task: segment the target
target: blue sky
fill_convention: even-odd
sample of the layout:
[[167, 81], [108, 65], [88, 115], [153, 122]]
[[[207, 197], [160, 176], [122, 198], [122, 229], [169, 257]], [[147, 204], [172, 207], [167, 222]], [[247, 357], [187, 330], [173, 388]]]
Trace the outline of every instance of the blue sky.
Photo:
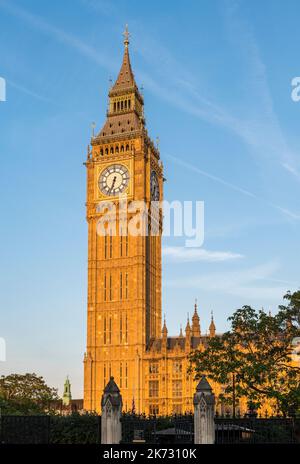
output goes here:
[[1, 204], [1, 325], [0, 334], [7, 342], [7, 362], [0, 365], [2, 373], [33, 371], [43, 375], [50, 384], [61, 388], [66, 374], [70, 376], [73, 387], [73, 396], [82, 397], [82, 362], [85, 345], [87, 239], [85, 217], [85, 157], [93, 120], [99, 129], [105, 118], [109, 77], [115, 78], [121, 63], [123, 48], [121, 34], [127, 22], [131, 33], [130, 54], [137, 82], [144, 87], [147, 127], [154, 140], [159, 135], [161, 155], [166, 174], [165, 198], [169, 200], [205, 200], [205, 239], [202, 252], [184, 253], [182, 239], [163, 239], [168, 254], [163, 260], [163, 310], [166, 314], [169, 334], [177, 335], [181, 323], [185, 326], [187, 313], [193, 311], [194, 298], [198, 299], [202, 330], [206, 331], [213, 309], [218, 332], [227, 329], [226, 320], [233, 310], [245, 304], [275, 310], [286, 290], [299, 289], [300, 162], [299, 151], [300, 104], [291, 100], [291, 79], [300, 75], [299, 44], [299, 24], [300, 6], [298, 1], [221, 1], [159, 2], [83, 0], [42, 2], [30, 0], [0, 1], [0, 75], [7, 81], [7, 102], [0, 102]]

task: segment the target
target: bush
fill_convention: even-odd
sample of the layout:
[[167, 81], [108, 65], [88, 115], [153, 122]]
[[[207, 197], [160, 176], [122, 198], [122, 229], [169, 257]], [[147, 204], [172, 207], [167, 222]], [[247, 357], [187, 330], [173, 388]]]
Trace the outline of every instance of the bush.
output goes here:
[[50, 443], [57, 444], [91, 444], [100, 443], [101, 437], [101, 416], [94, 414], [88, 414], [90, 413], [82, 414], [74, 413], [67, 416], [55, 416], [51, 417], [50, 432]]

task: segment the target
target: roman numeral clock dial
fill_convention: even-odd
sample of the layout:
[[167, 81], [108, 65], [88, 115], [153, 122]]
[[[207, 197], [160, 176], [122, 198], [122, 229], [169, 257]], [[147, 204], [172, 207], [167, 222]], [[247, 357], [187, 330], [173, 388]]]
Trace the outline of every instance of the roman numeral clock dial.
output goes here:
[[124, 165], [118, 164], [114, 164], [109, 166], [102, 171], [99, 177], [99, 188], [101, 192], [105, 195], [110, 196], [115, 196], [120, 194], [125, 191], [128, 186], [129, 181], [130, 177], [128, 169]]

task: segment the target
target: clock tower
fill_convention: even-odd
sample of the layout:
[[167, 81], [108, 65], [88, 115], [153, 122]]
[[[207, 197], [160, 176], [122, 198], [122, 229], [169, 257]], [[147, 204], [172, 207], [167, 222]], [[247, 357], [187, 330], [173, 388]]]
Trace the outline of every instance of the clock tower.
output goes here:
[[[88, 226], [88, 279], [87, 312], [87, 345], [84, 361], [84, 410], [99, 411], [102, 392], [110, 377], [114, 376], [123, 396], [123, 410], [131, 410], [134, 403], [136, 411], [143, 412], [146, 392], [144, 359], [151, 341], [161, 336], [161, 245], [162, 219], [160, 211], [152, 219], [151, 208], [153, 201], [163, 201], [163, 170], [158, 150], [149, 137], [145, 125], [143, 97], [136, 84], [129, 57], [129, 34], [126, 27], [124, 34], [124, 55], [120, 71], [116, 81], [109, 91], [109, 103], [106, 120], [100, 132], [92, 137], [86, 162], [87, 174], [87, 191], [86, 214]], [[132, 234], [129, 225], [135, 214], [134, 205], [144, 205], [145, 229], [140, 226], [139, 233]], [[120, 202], [126, 210], [127, 219], [121, 219]], [[154, 224], [156, 233], [152, 234]]]

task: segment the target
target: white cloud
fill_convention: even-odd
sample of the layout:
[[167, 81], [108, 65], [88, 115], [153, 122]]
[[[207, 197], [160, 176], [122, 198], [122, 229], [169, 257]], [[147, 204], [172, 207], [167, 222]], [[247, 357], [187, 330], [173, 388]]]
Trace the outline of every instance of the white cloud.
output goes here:
[[193, 262], [197, 261], [212, 262], [218, 262], [231, 260], [236, 259], [243, 258], [243, 255], [235, 253], [228, 251], [211, 251], [200, 248], [193, 248], [177, 247], [167, 246], [162, 249], [162, 253], [164, 257], [168, 260], [178, 262]]
[[272, 302], [281, 300], [286, 291], [296, 289], [294, 282], [283, 282], [275, 278], [274, 275], [279, 269], [279, 264], [275, 262], [271, 262], [249, 268], [230, 271], [216, 272], [188, 275], [179, 279], [170, 280], [165, 283], [166, 287], [187, 288], [195, 288], [207, 292], [224, 294], [238, 296], [244, 298], [245, 302], [254, 300]]

